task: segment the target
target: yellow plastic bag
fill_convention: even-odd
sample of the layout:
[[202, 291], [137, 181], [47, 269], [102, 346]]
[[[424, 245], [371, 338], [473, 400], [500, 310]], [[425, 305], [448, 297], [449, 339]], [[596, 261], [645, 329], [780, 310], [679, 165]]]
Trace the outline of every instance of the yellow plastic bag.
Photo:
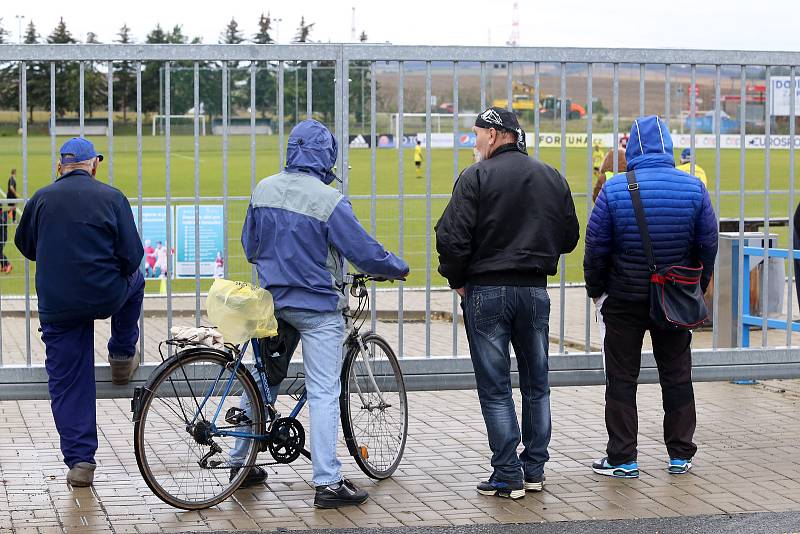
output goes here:
[[206, 304], [209, 318], [216, 327], [223, 335], [225, 342], [239, 344], [252, 338], [271, 337], [277, 335], [277, 323], [272, 295], [266, 290], [248, 283], [221, 279], [215, 279], [208, 293]]

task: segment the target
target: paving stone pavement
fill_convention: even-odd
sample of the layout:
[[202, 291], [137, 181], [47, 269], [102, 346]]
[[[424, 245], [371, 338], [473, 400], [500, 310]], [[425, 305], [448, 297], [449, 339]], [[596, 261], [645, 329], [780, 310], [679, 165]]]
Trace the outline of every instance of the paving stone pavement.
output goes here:
[[267, 485], [240, 491], [218, 507], [198, 512], [186, 512], [164, 505], [149, 491], [139, 474], [133, 452], [129, 400], [98, 400], [99, 444], [96, 484], [92, 489], [72, 489], [65, 484], [65, 467], [60, 460], [57, 435], [47, 401], [0, 401], [0, 532], [18, 534], [60, 532], [103, 532], [126, 533], [364, 527], [417, 526], [421, 527], [667, 517], [789, 511], [800, 511], [800, 464], [796, 448], [800, 437], [800, 381], [769, 381], [753, 385], [718, 383], [696, 384], [698, 420], [696, 467], [686, 476], [670, 476], [665, 470], [660, 392], [655, 384], [639, 388], [639, 461], [643, 476], [637, 480], [616, 480], [593, 474], [587, 466], [605, 450], [602, 387], [562, 387], [552, 389], [553, 428], [546, 490], [515, 502], [477, 495], [474, 484], [489, 473], [489, 452], [475, 391], [410, 392], [410, 431], [404, 461], [392, 478], [378, 483], [363, 476], [340, 444], [345, 474], [367, 489], [372, 497], [366, 504], [348, 509], [323, 511], [314, 509], [309, 464], [304, 458], [290, 465], [271, 468]]

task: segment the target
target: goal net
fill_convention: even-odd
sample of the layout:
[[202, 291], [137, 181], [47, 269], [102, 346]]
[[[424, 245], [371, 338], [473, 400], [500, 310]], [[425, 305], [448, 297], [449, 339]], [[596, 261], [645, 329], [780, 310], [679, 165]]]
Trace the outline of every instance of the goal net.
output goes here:
[[[170, 131], [171, 135], [194, 135], [195, 117], [192, 113], [185, 115], [169, 115], [170, 125]], [[152, 136], [165, 135], [168, 115], [154, 115], [152, 121]], [[206, 135], [206, 115], [199, 115], [197, 118], [198, 134], [204, 136]]]

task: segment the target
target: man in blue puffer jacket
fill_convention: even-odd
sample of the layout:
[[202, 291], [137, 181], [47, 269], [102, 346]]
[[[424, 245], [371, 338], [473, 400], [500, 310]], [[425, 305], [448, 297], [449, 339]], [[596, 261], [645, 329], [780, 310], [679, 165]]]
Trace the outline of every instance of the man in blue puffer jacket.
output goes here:
[[[619, 173], [605, 183], [598, 197], [587, 226], [584, 265], [584, 273], [588, 296], [594, 299], [603, 337], [604, 364], [606, 375], [606, 400], [605, 417], [609, 438], [606, 457], [593, 464], [593, 471], [606, 475], [630, 478], [638, 477], [636, 393], [644, 332], [649, 329], [662, 388], [665, 441], [670, 460], [667, 470], [673, 474], [686, 473], [697, 448], [692, 440], [696, 424], [696, 415], [691, 376], [691, 331], [657, 329], [649, 320], [649, 284], [650, 274], [625, 175]], [[717, 251], [717, 222], [706, 187], [693, 176], [675, 169], [672, 142], [667, 126], [655, 115], [634, 120], [626, 150], [627, 171], [635, 170], [656, 262], [658, 266], [703, 264], [701, 287], [705, 292], [710, 280]]]
[[[342, 347], [345, 325], [341, 310], [348, 304], [342, 290], [345, 258], [361, 272], [393, 279], [405, 277], [410, 270], [406, 262], [389, 252], [366, 232], [357, 219], [347, 198], [329, 185], [337, 178], [332, 172], [337, 156], [337, 142], [325, 126], [313, 119], [298, 124], [290, 134], [287, 147], [287, 163], [284, 171], [262, 180], [253, 192], [242, 232], [242, 242], [247, 259], [256, 266], [261, 286], [269, 290], [274, 298], [277, 316], [299, 331], [302, 344], [311, 424], [312, 479], [316, 487], [315, 507], [328, 508], [365, 502], [367, 494], [342, 477], [336, 451], [339, 422], [340, 375], [342, 364]], [[246, 480], [247, 485], [265, 480], [266, 472], [255, 466]]]

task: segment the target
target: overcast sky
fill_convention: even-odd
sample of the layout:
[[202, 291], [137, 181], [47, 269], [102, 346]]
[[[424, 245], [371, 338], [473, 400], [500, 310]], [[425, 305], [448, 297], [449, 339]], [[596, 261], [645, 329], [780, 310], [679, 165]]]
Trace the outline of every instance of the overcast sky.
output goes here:
[[[263, 11], [283, 20], [277, 25], [280, 43], [290, 42], [302, 16], [315, 25], [311, 34], [312, 40], [324, 42], [350, 42], [352, 7], [356, 8], [355, 23], [358, 34], [365, 29], [371, 42], [391, 42], [395, 44], [464, 45], [504, 45], [511, 35], [513, 2], [509, 0], [405, 1], [357, 0], [344, 1], [316, 0], [285, 2], [230, 0], [222, 2], [143, 0], [128, 3], [105, 0], [35, 0], [21, 3], [3, 0], [0, 12], [3, 27], [11, 33], [9, 39], [16, 42], [18, 31], [17, 15], [24, 15], [23, 28], [32, 18], [43, 37], [49, 34], [62, 14], [74, 37], [84, 40], [88, 31], [94, 31], [102, 42], [112, 42], [119, 27], [127, 23], [139, 43], [158, 22], [166, 29], [180, 23], [188, 36], [201, 36], [204, 43], [216, 43], [227, 21], [233, 16], [249, 38], [256, 30], [259, 16]], [[519, 4], [520, 44], [526, 46], [637, 47], [800, 51], [800, 41], [797, 37], [798, 0], [770, 0], [759, 2], [720, 0], [673, 0], [669, 2], [607, 2], [596, 0], [520, 0]]]

